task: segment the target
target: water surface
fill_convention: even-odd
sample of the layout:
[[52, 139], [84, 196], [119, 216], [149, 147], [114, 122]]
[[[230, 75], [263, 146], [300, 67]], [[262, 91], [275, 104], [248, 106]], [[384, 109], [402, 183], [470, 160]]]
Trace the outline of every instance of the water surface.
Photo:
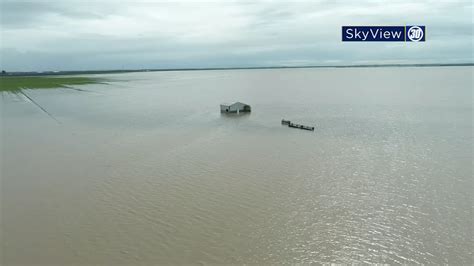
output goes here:
[[[228, 263], [266, 264], [285, 263], [426, 263], [472, 264], [473, 241], [472, 236], [472, 109], [473, 67], [388, 68], [352, 68], [150, 72], [106, 75], [93, 75], [111, 80], [109, 84], [74, 86], [84, 91], [65, 89], [24, 91], [59, 121], [55, 121], [22, 96], [4, 93], [1, 102], [1, 205], [2, 261], [4, 265], [35, 264], [151, 264]], [[219, 114], [219, 103], [239, 100], [252, 105], [252, 114], [239, 116], [228, 116]], [[317, 127], [314, 132], [288, 128], [280, 124], [281, 118]]]

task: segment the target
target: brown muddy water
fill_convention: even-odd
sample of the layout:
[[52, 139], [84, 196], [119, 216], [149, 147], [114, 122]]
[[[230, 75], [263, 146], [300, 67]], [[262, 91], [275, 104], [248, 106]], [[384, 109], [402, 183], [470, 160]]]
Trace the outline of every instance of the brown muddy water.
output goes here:
[[[60, 123], [52, 119], [25, 98], [4, 92], [1, 102], [1, 259], [2, 265], [179, 264], [197, 263], [210, 264], [372, 263], [438, 264], [467, 265], [473, 263], [473, 148], [473, 94], [473, 67], [406, 67], [402, 68], [344, 68], [159, 72], [100, 75], [111, 80], [109, 84], [75, 86], [85, 91], [65, 89], [30, 90], [26, 93], [52, 114]], [[227, 116], [219, 114], [219, 103], [238, 100], [251, 104], [252, 114], [239, 116]], [[314, 132], [289, 128], [279, 124], [282, 118], [317, 127]]]

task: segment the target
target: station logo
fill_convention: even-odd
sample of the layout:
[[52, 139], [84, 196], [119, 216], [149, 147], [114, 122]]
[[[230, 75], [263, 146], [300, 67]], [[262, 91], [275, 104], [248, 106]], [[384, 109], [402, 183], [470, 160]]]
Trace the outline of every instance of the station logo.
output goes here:
[[408, 26], [342, 26], [342, 41], [345, 42], [424, 42], [426, 37], [425, 26], [413, 25]]
[[425, 41], [424, 37], [425, 37], [424, 31], [425, 33], [425, 27], [423, 26], [406, 26], [406, 33], [407, 39], [413, 42]]

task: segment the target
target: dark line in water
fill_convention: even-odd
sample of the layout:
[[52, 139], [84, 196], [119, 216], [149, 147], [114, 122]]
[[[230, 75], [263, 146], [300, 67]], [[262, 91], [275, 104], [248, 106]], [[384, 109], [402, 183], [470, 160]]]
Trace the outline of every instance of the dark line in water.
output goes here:
[[81, 89], [75, 88], [68, 86], [63, 86], [63, 88], [68, 89], [69, 89], [82, 92], [92, 92], [92, 91]]
[[44, 108], [40, 105], [34, 100], [25, 93], [24, 94], [23, 90], [20, 90], [21, 95], [22, 94], [34, 104], [50, 117], [54, 120], [59, 124], [61, 124], [62, 123], [58, 120]]

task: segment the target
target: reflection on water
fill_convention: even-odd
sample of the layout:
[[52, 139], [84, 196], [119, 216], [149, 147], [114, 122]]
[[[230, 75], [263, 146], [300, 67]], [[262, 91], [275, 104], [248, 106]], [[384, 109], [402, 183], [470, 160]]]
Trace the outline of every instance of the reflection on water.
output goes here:
[[[101, 75], [115, 81], [107, 85], [99, 84], [82, 86], [86, 91], [64, 90], [31, 90], [27, 93], [58, 119], [57, 123], [32, 104], [18, 96], [4, 94], [2, 101], [2, 146], [1, 207], [3, 264], [56, 264], [221, 263], [304, 263], [317, 262], [352, 263], [360, 262], [472, 264], [472, 67], [432, 68], [312, 69], [159, 72]], [[218, 104], [239, 100], [252, 105], [252, 113], [238, 116], [221, 115]], [[280, 125], [283, 118], [317, 127], [314, 132], [293, 129]]]

